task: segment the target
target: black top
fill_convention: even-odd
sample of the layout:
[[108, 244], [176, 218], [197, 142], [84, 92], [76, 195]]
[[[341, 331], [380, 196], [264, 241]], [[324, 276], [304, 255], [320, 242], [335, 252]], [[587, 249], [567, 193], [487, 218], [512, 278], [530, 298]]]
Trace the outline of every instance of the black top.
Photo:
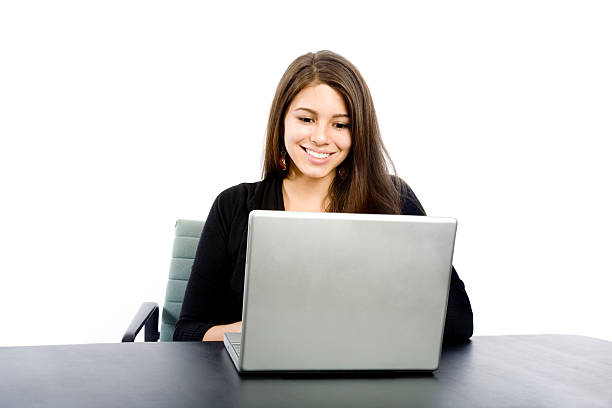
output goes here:
[[[237, 322], [242, 319], [242, 313], [247, 231], [249, 212], [256, 209], [285, 211], [282, 193], [282, 179], [274, 176], [258, 182], [239, 184], [223, 191], [215, 200], [205, 223], [186, 290], [180, 317], [176, 325], [174, 336], [174, 341], [201, 341], [206, 331], [213, 326]], [[473, 317], [470, 303], [463, 284], [453, 266], [451, 278], [443, 343], [454, 343], [467, 341], [471, 337], [473, 330]], [[403, 215], [426, 215], [420, 203], [408, 185], [402, 179], [393, 179], [401, 182], [401, 211]]]

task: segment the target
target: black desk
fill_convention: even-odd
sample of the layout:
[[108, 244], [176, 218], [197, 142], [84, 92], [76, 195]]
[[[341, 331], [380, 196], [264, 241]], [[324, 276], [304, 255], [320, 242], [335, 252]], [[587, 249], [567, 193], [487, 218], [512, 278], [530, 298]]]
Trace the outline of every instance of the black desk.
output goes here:
[[37, 406], [72, 407], [185, 407], [234, 406], [289, 407], [312, 406], [379, 407], [387, 406], [444, 407], [612, 407], [612, 342], [578, 336], [544, 335], [540, 336], [511, 336], [475, 337], [471, 343], [444, 349], [440, 369], [432, 375], [409, 375], [365, 377], [337, 376], [239, 376], [221, 343], [134, 343], [0, 348], [0, 407], [32, 407]]

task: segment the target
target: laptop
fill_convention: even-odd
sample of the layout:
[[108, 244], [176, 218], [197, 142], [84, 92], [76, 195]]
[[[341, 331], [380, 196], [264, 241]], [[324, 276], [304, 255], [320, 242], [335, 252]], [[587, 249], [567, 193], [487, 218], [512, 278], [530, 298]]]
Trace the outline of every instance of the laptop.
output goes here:
[[439, 364], [446, 311], [457, 222], [454, 218], [396, 215], [297, 212], [254, 210], [249, 214], [241, 333], [224, 333], [224, 344], [239, 373], [258, 372], [401, 371], [435, 371]]

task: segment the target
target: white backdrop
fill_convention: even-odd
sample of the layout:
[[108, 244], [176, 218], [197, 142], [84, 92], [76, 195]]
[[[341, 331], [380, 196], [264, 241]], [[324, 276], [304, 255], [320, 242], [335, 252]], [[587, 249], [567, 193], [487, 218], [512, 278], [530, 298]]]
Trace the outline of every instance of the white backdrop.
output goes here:
[[275, 87], [290, 61], [304, 53], [328, 48], [348, 58], [360, 69], [372, 92], [383, 137], [400, 174], [413, 188], [429, 215], [456, 217], [459, 221], [454, 265], [464, 281], [474, 309], [475, 334], [569, 333], [612, 340], [609, 251], [611, 246], [610, 138], [612, 134], [612, 6], [606, 1], [418, 2], [397, 8], [392, 2], [232, 2], [224, 5], [195, 2], [123, 1], [0, 2], [0, 254], [0, 345], [117, 342], [142, 301], [163, 301], [176, 218], [205, 219], [215, 196], [230, 185], [259, 179], [266, 122]]

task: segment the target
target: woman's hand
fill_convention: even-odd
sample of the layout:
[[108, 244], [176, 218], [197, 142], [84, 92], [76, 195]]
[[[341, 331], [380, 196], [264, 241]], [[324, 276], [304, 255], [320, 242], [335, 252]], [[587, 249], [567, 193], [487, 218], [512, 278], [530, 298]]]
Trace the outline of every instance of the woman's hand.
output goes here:
[[241, 321], [230, 324], [213, 326], [206, 332], [202, 340], [203, 341], [223, 341], [223, 337], [225, 332], [242, 332], [242, 321]]

